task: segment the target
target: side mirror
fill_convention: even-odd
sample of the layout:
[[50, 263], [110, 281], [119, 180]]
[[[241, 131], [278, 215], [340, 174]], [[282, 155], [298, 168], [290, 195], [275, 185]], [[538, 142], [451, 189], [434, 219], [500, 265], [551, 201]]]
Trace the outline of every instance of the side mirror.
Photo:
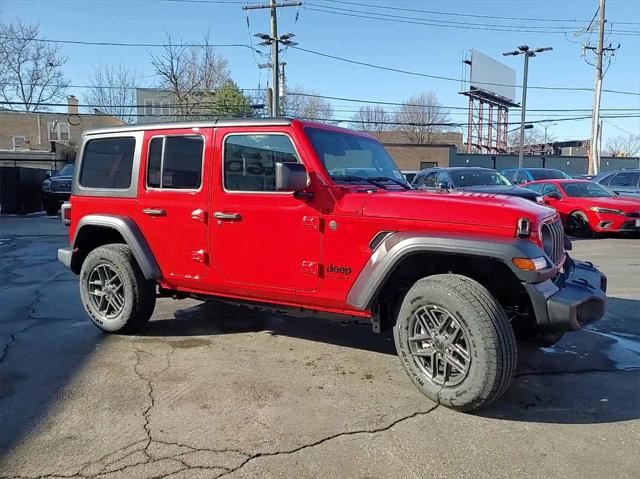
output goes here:
[[445, 180], [446, 181], [439, 181], [437, 184], [437, 188], [440, 189], [446, 190], [451, 189], [451, 185], [452, 186], [449, 182]]
[[45, 179], [49, 179], [53, 176], [52, 175], [51, 171], [46, 171], [45, 174]]
[[559, 200], [563, 198], [562, 197], [560, 193], [556, 192], [551, 192], [545, 196], [547, 198], [555, 200]]
[[275, 165], [275, 187], [276, 191], [289, 192], [299, 192], [305, 189], [308, 185], [308, 178], [306, 169], [304, 165], [300, 163], [286, 162], [277, 162]]

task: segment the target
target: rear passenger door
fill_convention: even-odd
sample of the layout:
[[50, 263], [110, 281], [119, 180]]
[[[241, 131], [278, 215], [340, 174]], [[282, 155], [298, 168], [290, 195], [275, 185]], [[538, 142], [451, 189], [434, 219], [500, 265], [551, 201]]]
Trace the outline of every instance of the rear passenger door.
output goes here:
[[164, 278], [176, 286], [198, 286], [207, 274], [209, 255], [206, 230], [209, 217], [207, 187], [209, 180], [207, 170], [211, 140], [211, 131], [206, 129], [176, 129], [145, 132], [142, 154], [137, 211], [137, 217], [146, 238], [161, 268]]

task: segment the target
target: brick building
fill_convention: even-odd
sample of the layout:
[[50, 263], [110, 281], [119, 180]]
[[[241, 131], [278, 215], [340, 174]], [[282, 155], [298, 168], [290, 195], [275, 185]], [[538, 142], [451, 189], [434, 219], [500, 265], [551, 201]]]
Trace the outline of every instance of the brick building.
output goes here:
[[96, 110], [90, 114], [79, 112], [77, 98], [70, 95], [67, 99], [68, 104], [66, 112], [27, 112], [4, 109], [0, 111], [0, 166], [19, 166], [40, 167], [46, 169], [56, 169], [60, 162], [73, 161], [74, 152], [83, 132], [88, 129], [103, 127], [123, 125], [121, 120]]

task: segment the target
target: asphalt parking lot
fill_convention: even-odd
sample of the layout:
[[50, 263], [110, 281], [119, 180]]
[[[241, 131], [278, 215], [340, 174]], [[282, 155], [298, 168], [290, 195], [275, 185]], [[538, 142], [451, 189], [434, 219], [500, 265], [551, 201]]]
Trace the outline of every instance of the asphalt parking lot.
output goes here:
[[587, 329], [567, 336], [554, 348], [522, 350], [514, 384], [501, 400], [475, 416], [457, 413], [431, 403], [414, 388], [400, 367], [390, 335], [374, 335], [367, 325], [278, 316], [215, 303], [160, 300], [150, 324], [137, 336], [105, 336], [89, 323], [80, 303], [76, 277], [56, 261], [56, 249], [66, 243], [66, 230], [57, 219], [0, 217], [0, 304], [1, 442], [0, 477], [81, 477], [85, 478], [346, 477], [495, 477], [636, 478], [640, 463], [640, 240], [611, 238], [575, 241], [573, 256], [592, 261], [608, 275], [610, 300], [605, 318]]

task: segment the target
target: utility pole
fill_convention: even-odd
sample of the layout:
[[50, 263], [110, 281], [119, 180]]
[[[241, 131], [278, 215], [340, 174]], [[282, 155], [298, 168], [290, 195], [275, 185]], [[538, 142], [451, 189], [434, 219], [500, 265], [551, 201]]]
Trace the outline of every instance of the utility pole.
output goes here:
[[[281, 100], [284, 101], [286, 93], [286, 83], [285, 68], [288, 62], [280, 62], [280, 66], [279, 89], [280, 89], [279, 94]], [[263, 63], [257, 65], [261, 69], [269, 69], [273, 68], [272, 63]], [[280, 114], [283, 114], [284, 107], [281, 101], [280, 106]], [[269, 112], [271, 112], [272, 104], [272, 100], [269, 100]], [[271, 88], [268, 89], [271, 90]], [[271, 96], [268, 97], [271, 98]]]
[[518, 49], [510, 52], [503, 53], [504, 56], [515, 56], [523, 54], [524, 56], [524, 67], [522, 93], [521, 110], [521, 119], [519, 143], [519, 154], [518, 167], [523, 169], [524, 143], [524, 136], [526, 112], [526, 104], [529, 58], [534, 57], [539, 53], [552, 50], [552, 47], [547, 47], [534, 49], [530, 49], [528, 45], [518, 46]]
[[264, 41], [259, 44], [264, 46], [271, 45], [272, 81], [272, 91], [273, 89], [271, 112], [274, 117], [280, 115], [280, 109], [279, 100], [280, 96], [279, 79], [280, 72], [279, 55], [279, 44], [294, 46], [298, 44], [289, 40], [294, 36], [292, 33], [278, 36], [277, 23], [277, 8], [301, 6], [303, 2], [293, 1], [285, 1], [278, 3], [274, 0], [270, 0], [269, 4], [254, 4], [241, 7], [243, 10], [266, 9], [270, 9], [271, 29], [271, 35], [258, 33], [254, 35]]

